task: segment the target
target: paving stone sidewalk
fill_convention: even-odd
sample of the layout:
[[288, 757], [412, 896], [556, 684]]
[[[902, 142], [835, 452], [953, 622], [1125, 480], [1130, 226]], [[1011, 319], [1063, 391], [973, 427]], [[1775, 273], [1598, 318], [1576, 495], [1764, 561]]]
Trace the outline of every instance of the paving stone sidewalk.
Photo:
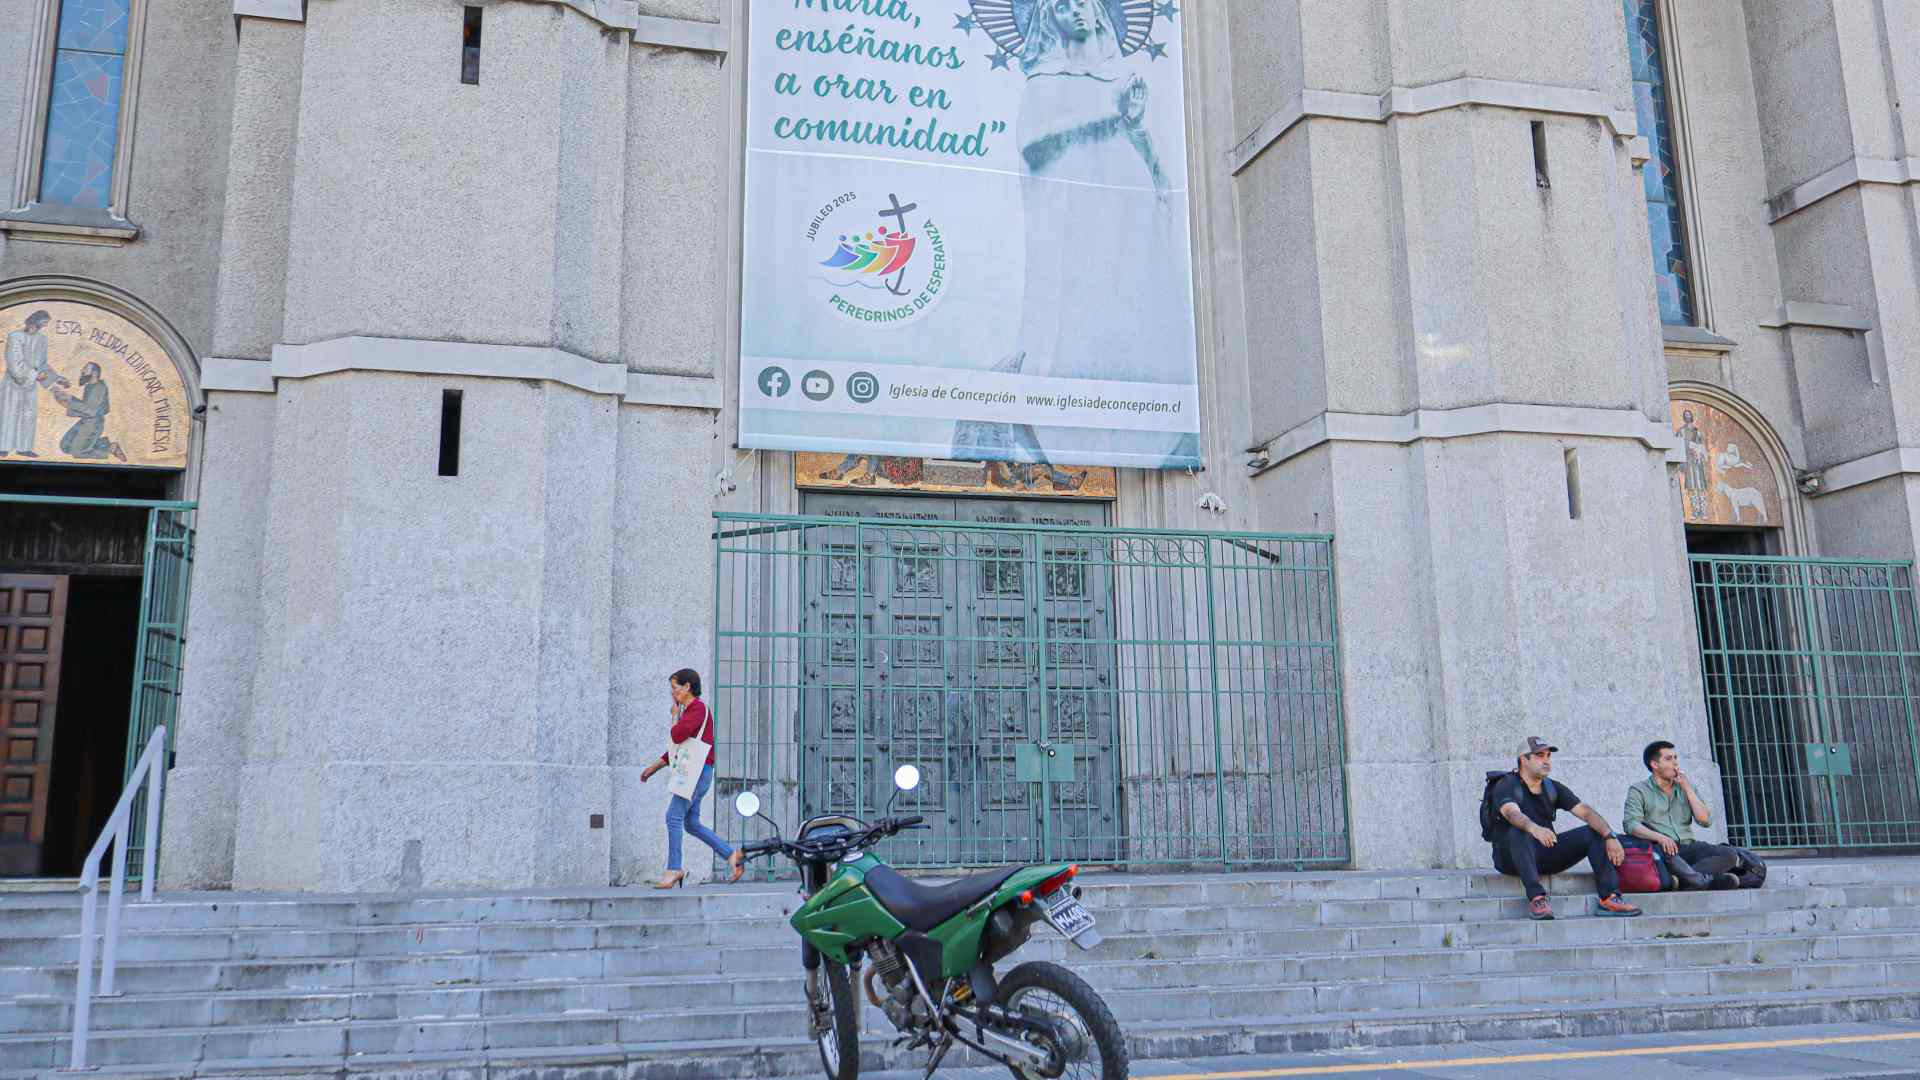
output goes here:
[[[1347, 1080], [1512, 1080], [1539, 1077], [1567, 1080], [1714, 1080], [1765, 1078], [1769, 1080], [1889, 1080], [1920, 1077], [1920, 1020], [1883, 1023], [1781, 1027], [1593, 1038], [1458, 1043], [1449, 1045], [1139, 1062], [1130, 1071], [1135, 1080], [1203, 1080], [1278, 1080], [1282, 1077], [1337, 1077]], [[1006, 1069], [941, 1069], [935, 1080], [1005, 1080]], [[862, 1080], [921, 1080], [921, 1072], [892, 1071], [863, 1074]], [[1812, 1045], [1690, 1050], [1686, 1048], [1814, 1040]], [[1594, 1053], [1592, 1057], [1547, 1061], [1529, 1060], [1533, 1055]], [[1484, 1059], [1521, 1058], [1492, 1064]], [[1642, 1054], [1619, 1054], [1625, 1050], [1654, 1051]]]

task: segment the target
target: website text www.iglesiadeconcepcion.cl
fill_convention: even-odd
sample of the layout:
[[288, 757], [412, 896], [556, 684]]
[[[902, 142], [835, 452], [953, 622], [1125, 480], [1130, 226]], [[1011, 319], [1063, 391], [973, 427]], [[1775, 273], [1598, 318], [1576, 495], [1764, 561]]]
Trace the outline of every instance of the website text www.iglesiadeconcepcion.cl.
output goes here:
[[940, 387], [927, 387], [908, 384], [893, 384], [890, 389], [892, 399], [913, 398], [960, 401], [996, 405], [1022, 404], [1030, 408], [1050, 408], [1066, 411], [1080, 410], [1180, 414], [1185, 402], [1072, 395], [1037, 394], [1019, 394], [1009, 391], [982, 391], [958, 386]]

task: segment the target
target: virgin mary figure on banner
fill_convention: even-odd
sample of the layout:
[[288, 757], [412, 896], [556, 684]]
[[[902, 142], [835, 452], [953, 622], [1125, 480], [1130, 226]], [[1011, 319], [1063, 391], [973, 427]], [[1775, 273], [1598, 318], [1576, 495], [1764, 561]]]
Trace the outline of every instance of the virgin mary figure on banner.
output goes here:
[[[973, 0], [984, 24], [993, 8], [1008, 32], [995, 37], [1017, 55], [1024, 86], [1018, 121], [1026, 266], [1018, 351], [1002, 360], [995, 370], [1056, 378], [1187, 384], [1194, 376], [1194, 336], [1184, 175], [1172, 176], [1164, 163], [1171, 149], [1184, 162], [1183, 147], [1166, 147], [1151, 118], [1152, 87], [1131, 58], [1163, 55], [1166, 47], [1149, 41], [1157, 5], [1145, 0]], [[969, 422], [956, 425], [954, 457], [1059, 463], [1114, 460], [1151, 469], [1200, 465], [1198, 439], [1187, 433]], [[1072, 486], [1073, 477], [1053, 468], [1054, 486]], [[1160, 69], [1170, 81], [1182, 78], [1177, 63]]]

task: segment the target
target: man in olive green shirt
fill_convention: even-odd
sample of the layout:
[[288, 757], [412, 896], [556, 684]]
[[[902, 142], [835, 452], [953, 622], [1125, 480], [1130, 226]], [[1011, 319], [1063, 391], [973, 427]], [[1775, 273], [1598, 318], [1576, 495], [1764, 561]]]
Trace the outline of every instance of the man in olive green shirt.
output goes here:
[[1740, 880], [1730, 872], [1739, 860], [1733, 849], [1694, 840], [1692, 825], [1711, 826], [1711, 812], [1679, 767], [1676, 750], [1671, 742], [1655, 741], [1643, 750], [1643, 761], [1651, 775], [1628, 789], [1623, 816], [1623, 827], [1629, 835], [1651, 842], [1661, 850], [1679, 882], [1689, 888], [1735, 889]]

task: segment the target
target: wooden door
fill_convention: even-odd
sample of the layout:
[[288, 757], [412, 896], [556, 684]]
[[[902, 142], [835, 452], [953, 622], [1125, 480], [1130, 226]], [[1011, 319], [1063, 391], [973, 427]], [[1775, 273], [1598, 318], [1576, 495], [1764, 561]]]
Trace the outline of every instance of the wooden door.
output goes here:
[[65, 575], [0, 575], [0, 876], [34, 876], [42, 873], [42, 848], [45, 840], [68, 585]]

